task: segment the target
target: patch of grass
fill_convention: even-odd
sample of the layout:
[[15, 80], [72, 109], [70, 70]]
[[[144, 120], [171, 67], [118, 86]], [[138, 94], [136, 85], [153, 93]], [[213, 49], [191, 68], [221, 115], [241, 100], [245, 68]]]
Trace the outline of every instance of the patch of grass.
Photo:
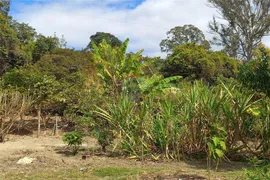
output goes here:
[[42, 171], [30, 172], [10, 173], [0, 176], [0, 179], [11, 180], [16, 180], [20, 179], [27, 180], [41, 180], [46, 179], [51, 180], [78, 179], [99, 179], [94, 177], [91, 172], [80, 172], [79, 170], [75, 169], [71, 169], [67, 170], [60, 170], [52, 171], [54, 170], [48, 171]]
[[105, 178], [120, 179], [126, 179], [127, 177], [130, 178], [134, 177], [134, 178], [143, 172], [143, 169], [135, 168], [122, 168], [106, 167], [107, 168], [102, 168], [96, 169], [94, 170], [93, 175], [94, 175], [101, 178]]
[[53, 170], [49, 171], [50, 170], [42, 171], [38, 171], [16, 172], [10, 172], [5, 174], [1, 174], [0, 177], [1, 180], [16, 180], [20, 179], [27, 180], [44, 180], [42, 179], [57, 180], [81, 179], [89, 179], [93, 180], [106, 178], [107, 179], [119, 180], [126, 179], [138, 179], [139, 175], [143, 173], [144, 171], [143, 169], [137, 168], [125, 168], [105, 167], [107, 168], [103, 168], [89, 169], [83, 172], [78, 169], [57, 170]]
[[[53, 169], [42, 170], [38, 169], [32, 170], [28, 169], [12, 171], [5, 173], [0, 173], [0, 179], [7, 180], [42, 180], [46, 179], [51, 180], [61, 180], [86, 179], [97, 180], [102, 179], [113, 180], [136, 179], [141, 179], [145, 178], [152, 179], [160, 177], [163, 178], [179, 178], [185, 175], [194, 176], [201, 176], [207, 178], [209, 174], [205, 169], [191, 168], [175, 168], [175, 166], [169, 167], [164, 167], [160, 168], [151, 166], [152, 167], [142, 167], [144, 168], [136, 167], [107, 167], [93, 168], [89, 167], [82, 171], [78, 168], [60, 169], [62, 168], [56, 167]], [[241, 170], [222, 170], [217, 172], [212, 170], [210, 174], [211, 179], [215, 179], [218, 178], [226, 180], [237, 179], [244, 179], [244, 172]]]

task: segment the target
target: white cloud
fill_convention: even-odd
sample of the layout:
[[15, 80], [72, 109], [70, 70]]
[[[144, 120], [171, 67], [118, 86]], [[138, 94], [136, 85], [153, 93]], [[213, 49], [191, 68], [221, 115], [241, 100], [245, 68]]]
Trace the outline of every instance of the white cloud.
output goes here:
[[[166, 32], [176, 26], [181, 26], [187, 24], [192, 24], [200, 28], [205, 32], [207, 37], [211, 37], [207, 32], [207, 25], [215, 13], [215, 9], [210, 8], [206, 6], [206, 0], [147, 0], [136, 7], [132, 9], [125, 8], [121, 6], [121, 2], [125, 2], [124, 0], [70, 0], [66, 1], [60, 0], [55, 1], [50, 1], [43, 3], [25, 4], [12, 4], [21, 10], [13, 14], [14, 18], [20, 21], [28, 23], [35, 28], [40, 33], [47, 35], [53, 35], [55, 31], [58, 36], [64, 35], [70, 47], [83, 48], [89, 43], [89, 37], [99, 31], [109, 32], [124, 40], [130, 37], [130, 43], [129, 50], [134, 51], [145, 49], [145, 55], [160, 55], [165, 56], [160, 53], [159, 42], [166, 37]], [[137, 0], [125, 0], [130, 4]], [[117, 3], [117, 6], [111, 6], [112, 3]]]

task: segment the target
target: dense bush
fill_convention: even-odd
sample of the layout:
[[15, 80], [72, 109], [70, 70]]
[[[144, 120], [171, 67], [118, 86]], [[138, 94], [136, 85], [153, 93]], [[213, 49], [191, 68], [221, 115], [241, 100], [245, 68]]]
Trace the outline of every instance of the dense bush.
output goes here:
[[211, 83], [215, 82], [219, 76], [227, 77], [225, 78], [235, 77], [237, 70], [238, 65], [237, 61], [229, 57], [225, 54], [221, 52], [213, 52], [209, 51], [202, 46], [192, 43], [188, 43], [183, 45], [179, 46], [174, 49], [172, 54], [167, 57], [162, 66], [161, 70], [162, 74], [166, 77], [172, 76], [179, 75], [191, 80], [198, 79], [202, 79], [206, 81]]
[[[90, 61], [91, 55], [90, 57], [89, 53], [67, 49], [57, 49], [52, 51], [52, 53], [42, 56], [40, 60], [31, 67], [42, 73], [48, 75], [53, 76], [59, 81], [65, 81], [69, 83], [77, 84], [81, 83], [81, 79], [86, 80], [86, 78], [92, 79], [91, 76], [96, 76], [95, 68], [91, 62]], [[82, 73], [82, 76], [78, 75]]]
[[23, 93], [28, 93], [32, 95], [35, 101], [35, 104], [42, 110], [50, 111], [62, 115], [65, 111], [68, 113], [80, 113], [85, 112], [86, 107], [93, 107], [93, 104], [87, 102], [90, 105], [86, 105], [87, 99], [92, 101], [96, 98], [92, 98], [92, 92], [98, 84], [96, 76], [95, 68], [89, 60], [91, 56], [85, 52], [63, 49], [56, 49], [50, 54], [44, 55], [36, 64], [21, 68], [14, 69], [4, 74], [2, 78], [2, 86], [6, 89], [15, 89]]
[[[149, 155], [155, 156], [159, 154], [163, 154], [167, 158], [179, 159], [188, 154], [198, 153], [202, 153], [209, 156], [218, 161], [226, 154], [230, 154], [240, 149], [246, 148], [251, 152], [262, 156], [268, 153], [269, 142], [268, 138], [269, 130], [269, 100], [258, 99], [252, 94], [242, 92], [233, 85], [228, 85], [221, 84], [215, 87], [209, 87], [197, 81], [194, 85], [187, 85], [181, 88], [180, 91], [172, 92], [162, 96], [152, 94], [152, 96], [146, 96], [142, 101], [135, 104], [132, 96], [122, 94], [115, 103], [108, 103], [104, 109], [99, 108], [96, 113], [101, 120], [95, 123], [101, 122], [107, 124], [107, 131], [114, 132], [115, 136], [119, 139], [119, 144], [120, 149], [129, 154], [139, 157], [143, 157]], [[257, 143], [255, 147], [250, 147], [248, 142], [252, 140], [255, 135]]]
[[260, 53], [257, 58], [246, 64], [241, 65], [239, 69], [238, 78], [242, 83], [244, 85], [248, 87], [257, 91], [266, 93], [269, 97], [270, 95], [270, 54], [266, 48], [262, 46], [259, 48]]

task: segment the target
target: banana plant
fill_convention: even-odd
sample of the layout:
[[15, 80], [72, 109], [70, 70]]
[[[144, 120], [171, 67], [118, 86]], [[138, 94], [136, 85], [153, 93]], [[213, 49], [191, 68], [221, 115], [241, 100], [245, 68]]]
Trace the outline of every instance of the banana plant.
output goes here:
[[157, 92], [161, 92], [168, 88], [170, 88], [177, 87], [177, 86], [174, 82], [182, 78], [181, 76], [176, 76], [170, 77], [163, 79], [163, 77], [158, 75], [155, 75], [155, 73], [152, 77], [145, 79], [147, 78], [142, 78], [138, 79], [138, 84], [140, 91], [144, 94], [154, 93]]
[[147, 62], [143, 62], [142, 55], [143, 49], [134, 54], [127, 54], [127, 47], [130, 39], [126, 39], [120, 47], [112, 47], [104, 40], [98, 46], [93, 43], [93, 50], [92, 54], [94, 62], [99, 70], [98, 76], [103, 80], [104, 80], [107, 85], [112, 87], [113, 90], [117, 92], [122, 92], [124, 79], [125, 80], [134, 78], [139, 77], [144, 73], [143, 68], [150, 64]]

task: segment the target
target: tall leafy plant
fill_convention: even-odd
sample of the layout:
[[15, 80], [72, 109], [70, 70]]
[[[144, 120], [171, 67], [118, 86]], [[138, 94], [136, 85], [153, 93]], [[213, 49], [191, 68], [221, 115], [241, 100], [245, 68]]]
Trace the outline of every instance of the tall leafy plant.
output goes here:
[[129, 40], [128, 38], [120, 47], [113, 47], [104, 40], [98, 46], [93, 43], [92, 45], [94, 49], [91, 53], [93, 57], [94, 62], [99, 70], [98, 76], [106, 83], [106, 88], [110, 88], [116, 95], [122, 92], [124, 80], [131, 79], [138, 76], [142, 75], [143, 71], [142, 72], [143, 67], [147, 66], [147, 62], [142, 62], [141, 56], [142, 50], [134, 54], [127, 54], [127, 48]]

